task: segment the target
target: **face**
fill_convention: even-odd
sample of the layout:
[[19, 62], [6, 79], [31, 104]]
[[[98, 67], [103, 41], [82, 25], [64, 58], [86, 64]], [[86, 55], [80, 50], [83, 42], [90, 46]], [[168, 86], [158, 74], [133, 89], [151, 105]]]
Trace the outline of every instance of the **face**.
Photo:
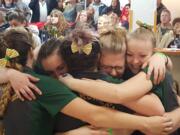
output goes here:
[[140, 40], [134, 39], [132, 39], [128, 41], [127, 48], [127, 56], [126, 56], [128, 68], [135, 74], [136, 74], [140, 71], [142, 66], [144, 62], [148, 60], [151, 56], [153, 52], [153, 47], [151, 46], [153, 46], [151, 42], [149, 41]]
[[112, 5], [114, 7], [118, 6], [117, 5], [117, 0], [112, 0], [111, 6]]
[[180, 22], [177, 22], [174, 26], [173, 28], [176, 35], [180, 35]]
[[98, 33], [102, 33], [103, 32], [109, 27], [110, 23], [110, 19], [107, 17], [108, 18], [103, 17], [100, 17], [98, 20], [98, 26], [97, 24]]
[[58, 55], [55, 51], [54, 53], [47, 58], [43, 60], [42, 61], [42, 66], [43, 66], [45, 71], [50, 74], [54, 77], [58, 77], [58, 76], [63, 74], [67, 72], [67, 68], [62, 58], [59, 56]]
[[162, 24], [168, 24], [170, 21], [170, 14], [167, 12], [162, 12], [160, 18]]
[[82, 12], [81, 13], [79, 19], [80, 22], [87, 22], [87, 15], [86, 11]]
[[103, 51], [100, 58], [100, 70], [106, 73], [111, 76], [119, 78], [120, 77], [123, 75], [125, 68], [125, 53], [115, 53], [104, 51]]
[[57, 15], [51, 15], [51, 23], [53, 24], [57, 24], [59, 20]]
[[94, 8], [93, 7], [89, 7], [87, 10], [87, 14], [89, 14], [91, 16], [95, 15], [94, 14]]

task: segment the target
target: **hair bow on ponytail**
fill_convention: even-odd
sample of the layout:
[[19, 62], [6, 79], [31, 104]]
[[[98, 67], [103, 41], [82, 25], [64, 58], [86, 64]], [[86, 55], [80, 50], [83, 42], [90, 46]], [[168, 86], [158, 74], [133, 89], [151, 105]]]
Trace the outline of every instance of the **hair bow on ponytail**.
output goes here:
[[140, 27], [142, 27], [146, 29], [152, 30], [153, 26], [146, 23], [144, 23], [138, 20], [137, 22], [136, 20], [136, 24]]
[[71, 45], [71, 49], [72, 53], [80, 52], [78, 53], [83, 52], [87, 55], [89, 55], [91, 53], [92, 49], [92, 43], [87, 44], [83, 46], [78, 46], [76, 42], [73, 42]]
[[6, 67], [7, 64], [10, 60], [11, 59], [19, 56], [19, 54], [15, 49], [11, 49], [7, 48], [6, 51], [5, 57], [1, 59], [0, 60], [0, 67]]

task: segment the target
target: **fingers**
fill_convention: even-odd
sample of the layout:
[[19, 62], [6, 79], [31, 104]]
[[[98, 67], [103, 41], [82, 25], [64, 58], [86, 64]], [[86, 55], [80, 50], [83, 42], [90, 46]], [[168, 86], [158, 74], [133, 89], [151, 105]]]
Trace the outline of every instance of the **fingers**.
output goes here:
[[40, 95], [42, 95], [42, 93], [40, 89], [35, 85], [31, 83], [29, 83], [29, 87], [33, 90]]
[[149, 66], [147, 74], [147, 79], [149, 80], [151, 76], [153, 71], [153, 67]]
[[23, 96], [24, 97], [29, 100], [32, 100], [31, 96], [27, 94], [29, 93], [25, 92], [28, 90], [20, 89], [20, 91], [19, 91]]
[[19, 91], [15, 91], [16, 94], [21, 101], [24, 101], [24, 99], [21, 95]]
[[38, 82], [39, 80], [39, 78], [37, 78], [31, 75], [27, 74], [26, 75], [29, 79], [30, 81], [34, 82]]

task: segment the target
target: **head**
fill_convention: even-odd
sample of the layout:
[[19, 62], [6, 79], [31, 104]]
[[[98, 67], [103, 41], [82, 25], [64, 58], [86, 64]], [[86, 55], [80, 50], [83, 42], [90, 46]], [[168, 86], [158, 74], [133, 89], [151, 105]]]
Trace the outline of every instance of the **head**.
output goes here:
[[138, 28], [138, 29], [131, 33], [127, 36], [127, 64], [129, 69], [135, 74], [139, 72], [140, 71], [143, 64], [146, 61], [150, 58], [153, 53], [153, 49], [156, 45], [156, 39], [152, 31], [149, 30], [144, 28]]
[[60, 32], [64, 32], [64, 31], [68, 26], [68, 24], [64, 17], [63, 13], [60, 11], [55, 9], [51, 11], [53, 12], [50, 13], [50, 20], [51, 24], [57, 27]]
[[108, 29], [111, 28], [112, 28], [111, 18], [107, 15], [103, 15], [98, 18], [97, 30], [99, 34], [103, 33], [107, 31], [107, 27]]
[[58, 4], [59, 9], [60, 8], [63, 8], [63, 4], [64, 0], [57, 0]]
[[[31, 59], [33, 59], [32, 51], [33, 47], [33, 43], [32, 36], [28, 31], [23, 28], [18, 27], [16, 28], [12, 28], [8, 30], [4, 33], [3, 38], [1, 40], [2, 42], [3, 40], [6, 46], [4, 47], [11, 49], [15, 49], [19, 54], [19, 56], [17, 58], [10, 60], [10, 64], [9, 67], [12, 68], [16, 68], [17, 70], [16, 64], [21, 65], [19, 66], [23, 67], [27, 66], [27, 61]], [[5, 54], [5, 50], [1, 51], [3, 52], [0, 52], [2, 58], [2, 55], [4, 58]], [[3, 48], [3, 44], [1, 44], [2, 49]]]
[[83, 10], [80, 12], [79, 19], [79, 21], [83, 23], [86, 23], [88, 19], [87, 11]]
[[113, 7], [117, 7], [119, 3], [119, 0], [112, 0], [111, 5]]
[[99, 69], [104, 72], [114, 77], [118, 77], [117, 78], [121, 77], [125, 69], [125, 61], [126, 43], [126, 33], [125, 31], [121, 29], [117, 29], [117, 30], [110, 31], [101, 35], [100, 36], [101, 51], [101, 55], [99, 65]]
[[26, 22], [27, 22], [25, 17], [23, 13], [21, 11], [13, 10], [15, 11], [10, 11], [7, 15], [7, 20], [9, 23], [11, 27], [18, 27], [22, 26], [22, 27], [26, 26]]
[[161, 13], [160, 18], [161, 24], [162, 24], [166, 25], [170, 23], [171, 19], [171, 14], [169, 10], [167, 9], [163, 9]]
[[[3, 34], [5, 35], [0, 35], [0, 59], [3, 58], [5, 58], [7, 48], [11, 49], [15, 49], [19, 54], [20, 55], [16, 57], [8, 60], [6, 67], [11, 68], [18, 70], [23, 70], [23, 67], [28, 66], [27, 63], [30, 61], [28, 60], [32, 60], [32, 38], [31, 34], [26, 31], [25, 29], [21, 28], [13, 28], [9, 30], [8, 30]], [[11, 101], [12, 101], [14, 92], [12, 94], [11, 86], [7, 84], [2, 90], [3, 90], [3, 93], [1, 97], [0, 104], [0, 115], [3, 115], [10, 100]]]
[[180, 17], [174, 19], [172, 25], [173, 23], [173, 27], [174, 33], [176, 36], [176, 37], [180, 37]]
[[100, 51], [100, 46], [93, 35], [88, 30], [76, 29], [74, 30], [73, 30], [71, 34], [68, 38], [64, 40], [61, 47], [60, 52], [67, 65], [68, 69], [68, 70], [71, 74], [73, 72], [86, 71], [93, 71], [97, 68], [97, 64], [99, 59]]
[[61, 54], [59, 53], [58, 52], [62, 43], [61, 40], [54, 38], [52, 38], [44, 43], [41, 47], [38, 55], [36, 64], [35, 65], [35, 69], [37, 72], [50, 75], [54, 77], [58, 77], [58, 76], [67, 72], [67, 69], [63, 59], [62, 58]]

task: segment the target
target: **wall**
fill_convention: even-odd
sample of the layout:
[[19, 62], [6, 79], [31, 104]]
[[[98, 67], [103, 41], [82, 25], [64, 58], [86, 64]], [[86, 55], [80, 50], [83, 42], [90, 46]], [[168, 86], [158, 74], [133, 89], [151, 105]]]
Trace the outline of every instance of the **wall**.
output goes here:
[[162, 0], [162, 1], [166, 7], [170, 10], [172, 15], [172, 21], [173, 19], [173, 18], [178, 17], [180, 17], [180, 0]]

